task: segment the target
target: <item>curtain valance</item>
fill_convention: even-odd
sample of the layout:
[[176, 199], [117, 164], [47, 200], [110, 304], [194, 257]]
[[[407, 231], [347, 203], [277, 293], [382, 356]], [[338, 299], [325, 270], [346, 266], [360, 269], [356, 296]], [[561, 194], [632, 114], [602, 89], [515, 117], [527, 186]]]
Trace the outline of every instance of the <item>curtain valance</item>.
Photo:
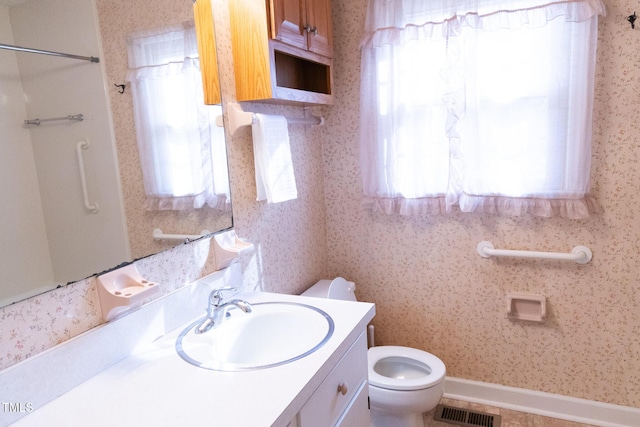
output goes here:
[[[427, 2], [423, 0], [378, 0], [369, 2], [365, 26], [365, 33], [362, 44], [370, 42], [375, 46], [392, 42], [396, 39], [398, 30], [411, 33], [410, 39], [434, 39], [458, 35], [463, 26], [490, 31], [501, 29], [537, 28], [562, 15], [567, 22], [583, 22], [597, 15], [605, 16], [605, 7], [601, 0], [568, 0], [560, 1], [538, 0], [431, 0]], [[408, 39], [406, 33], [402, 39]]]
[[199, 57], [197, 47], [197, 41], [195, 33], [195, 26], [194, 22], [189, 21], [181, 24], [163, 28], [141, 31], [127, 35], [128, 59], [128, 64], [130, 71], [144, 67], [151, 67], [173, 63], [183, 63], [186, 58], [197, 59]]

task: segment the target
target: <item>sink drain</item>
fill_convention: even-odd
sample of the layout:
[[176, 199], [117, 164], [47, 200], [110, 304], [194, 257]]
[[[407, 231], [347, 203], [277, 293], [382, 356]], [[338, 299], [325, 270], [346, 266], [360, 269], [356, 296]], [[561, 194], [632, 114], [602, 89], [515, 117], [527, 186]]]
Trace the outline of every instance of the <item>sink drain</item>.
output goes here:
[[485, 413], [476, 412], [458, 408], [451, 407], [443, 405], [437, 405], [434, 420], [462, 426], [501, 427], [501, 416]]

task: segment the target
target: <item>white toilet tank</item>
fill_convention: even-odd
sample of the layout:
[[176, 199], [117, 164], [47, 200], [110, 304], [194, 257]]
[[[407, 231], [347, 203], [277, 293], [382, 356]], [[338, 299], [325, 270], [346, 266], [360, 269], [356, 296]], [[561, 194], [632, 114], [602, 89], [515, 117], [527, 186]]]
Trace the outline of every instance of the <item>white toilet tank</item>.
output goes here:
[[341, 277], [338, 277], [332, 280], [320, 280], [300, 295], [305, 296], [340, 300], [353, 301], [357, 301], [355, 294], [355, 290], [356, 286], [354, 282], [350, 282]]

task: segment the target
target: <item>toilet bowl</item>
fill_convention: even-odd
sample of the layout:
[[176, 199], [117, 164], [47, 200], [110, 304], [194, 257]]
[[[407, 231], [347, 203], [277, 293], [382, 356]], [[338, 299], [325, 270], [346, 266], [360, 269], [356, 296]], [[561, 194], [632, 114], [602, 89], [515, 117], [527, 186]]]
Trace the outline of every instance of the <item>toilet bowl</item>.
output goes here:
[[437, 357], [427, 352], [413, 348], [397, 346], [380, 346], [370, 348], [368, 352], [369, 389], [371, 405], [372, 426], [376, 427], [389, 426], [423, 426], [422, 414], [434, 408], [443, 396], [443, 383], [446, 370], [444, 363]]
[[[443, 383], [447, 368], [440, 359], [430, 353], [414, 348], [398, 346], [375, 346], [368, 349], [368, 367], [369, 393], [372, 427], [423, 427], [423, 413], [433, 409], [443, 396]], [[355, 284], [342, 278], [331, 280], [321, 280], [301, 295], [305, 296], [356, 301], [355, 292]]]

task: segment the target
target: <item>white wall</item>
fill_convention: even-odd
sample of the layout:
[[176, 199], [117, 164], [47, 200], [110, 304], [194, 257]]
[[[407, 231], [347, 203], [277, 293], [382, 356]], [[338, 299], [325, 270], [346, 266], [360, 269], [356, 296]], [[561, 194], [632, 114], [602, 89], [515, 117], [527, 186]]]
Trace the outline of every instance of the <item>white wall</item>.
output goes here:
[[[18, 52], [17, 56], [25, 95], [27, 114], [30, 119], [58, 117], [82, 113], [86, 117], [83, 122], [55, 122], [30, 127], [55, 278], [59, 282], [79, 279], [101, 271], [106, 266], [114, 266], [130, 258], [127, 239], [108, 102], [106, 98], [103, 65], [79, 60]], [[78, 0], [37, 0], [11, 7], [10, 15], [15, 45], [87, 56], [101, 56], [94, 1]], [[83, 152], [91, 202], [97, 202], [100, 208], [99, 214], [92, 214], [84, 207], [75, 145], [84, 138], [89, 141], [91, 147]]]
[[[26, 117], [26, 110], [15, 52], [0, 49], [0, 195], [0, 222], [3, 226], [0, 235], [0, 272], [16, 272], [9, 278], [3, 279], [0, 288], [0, 306], [8, 296], [25, 293], [46, 283], [53, 283], [53, 273], [45, 230], [45, 226], [30, 135], [29, 131], [21, 125]], [[13, 40], [7, 7], [0, 7], [0, 41], [10, 44]], [[15, 243], [21, 241], [30, 241], [30, 246]]]

